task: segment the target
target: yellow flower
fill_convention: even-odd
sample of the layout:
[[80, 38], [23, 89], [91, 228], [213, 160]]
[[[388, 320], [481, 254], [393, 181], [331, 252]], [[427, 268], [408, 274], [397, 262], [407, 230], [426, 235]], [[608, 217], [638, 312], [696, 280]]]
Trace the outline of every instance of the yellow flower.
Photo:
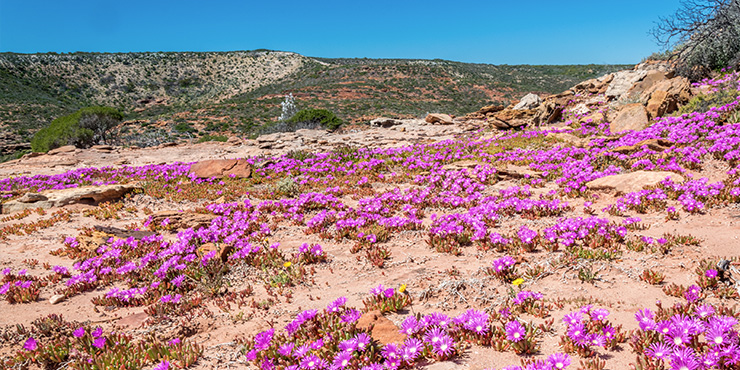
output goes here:
[[291, 266], [292, 264], [289, 260], [288, 262], [286, 262], [282, 265], [287, 268]]
[[512, 284], [516, 286], [517, 286], [521, 285], [524, 281], [524, 279], [520, 278], [515, 279], [512, 283]]
[[403, 293], [406, 289], [407, 285], [406, 284], [402, 284], [398, 289], [399, 293]]

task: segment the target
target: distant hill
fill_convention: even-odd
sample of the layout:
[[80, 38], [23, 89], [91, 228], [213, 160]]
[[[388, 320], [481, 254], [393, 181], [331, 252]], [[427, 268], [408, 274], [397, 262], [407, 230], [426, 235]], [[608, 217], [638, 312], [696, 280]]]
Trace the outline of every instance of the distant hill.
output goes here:
[[274, 122], [280, 114], [280, 105], [285, 94], [293, 92], [299, 108], [328, 108], [347, 122], [362, 122], [378, 116], [419, 117], [428, 112], [442, 112], [461, 115], [493, 103], [506, 104], [529, 92], [554, 93], [562, 91], [581, 81], [632, 66], [619, 65], [513, 66], [463, 63], [441, 60], [371, 59], [339, 59], [313, 58], [287, 52], [261, 50], [228, 52], [185, 52], [34, 54], [0, 53], [0, 119], [3, 129], [0, 141], [26, 142], [34, 131], [59, 116], [89, 105], [106, 105], [120, 108], [137, 129], [173, 132], [191, 136], [219, 132], [254, 132], [256, 127]]

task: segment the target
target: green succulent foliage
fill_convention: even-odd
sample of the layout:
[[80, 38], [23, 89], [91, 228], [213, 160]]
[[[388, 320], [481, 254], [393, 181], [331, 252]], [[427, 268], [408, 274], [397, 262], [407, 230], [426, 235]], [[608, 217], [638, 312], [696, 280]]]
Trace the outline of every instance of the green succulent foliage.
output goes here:
[[123, 119], [123, 114], [117, 110], [109, 107], [96, 106], [92, 107], [83, 108], [74, 113], [60, 117], [52, 121], [50, 125], [38, 131], [31, 140], [31, 147], [34, 152], [47, 152], [52, 149], [66, 145], [75, 145], [76, 147], [83, 148], [89, 147], [101, 140], [105, 140], [107, 132]]
[[334, 130], [340, 127], [344, 123], [334, 113], [326, 109], [304, 109], [299, 111], [286, 122], [289, 123], [312, 123], [319, 124], [329, 130]]

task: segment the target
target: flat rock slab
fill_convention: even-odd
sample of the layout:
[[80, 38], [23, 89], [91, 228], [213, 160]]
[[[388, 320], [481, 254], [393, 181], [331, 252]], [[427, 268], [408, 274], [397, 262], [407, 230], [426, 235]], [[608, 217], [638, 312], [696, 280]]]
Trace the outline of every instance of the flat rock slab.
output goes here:
[[190, 171], [192, 173], [199, 178], [206, 178], [230, 176], [231, 175], [242, 178], [247, 178], [251, 176], [252, 169], [250, 164], [245, 159], [217, 159], [213, 160], [208, 160], [197, 162], [191, 166]]
[[156, 212], [151, 215], [151, 222], [156, 225], [160, 225], [167, 219], [167, 225], [173, 229], [186, 229], [188, 228], [197, 229], [201, 227], [209, 227], [212, 220], [216, 218], [217, 216], [213, 214], [208, 214], [196, 213], [189, 211], [168, 210], [166, 211], [160, 211]]
[[684, 181], [683, 177], [673, 172], [661, 171], [644, 171], [639, 171], [612, 175], [603, 177], [586, 183], [587, 188], [593, 190], [608, 190], [613, 189], [620, 193], [629, 193], [641, 190], [648, 186], [653, 186], [657, 185], [668, 177], [674, 182], [679, 183]]
[[86, 186], [64, 189], [45, 190], [38, 193], [28, 193], [18, 199], [11, 201], [2, 204], [2, 214], [9, 214], [28, 209], [60, 207], [71, 204], [83, 204], [96, 205], [102, 202], [111, 201], [119, 199], [127, 193], [140, 188], [138, 185], [130, 184], [118, 184], [114, 185], [94, 186]]

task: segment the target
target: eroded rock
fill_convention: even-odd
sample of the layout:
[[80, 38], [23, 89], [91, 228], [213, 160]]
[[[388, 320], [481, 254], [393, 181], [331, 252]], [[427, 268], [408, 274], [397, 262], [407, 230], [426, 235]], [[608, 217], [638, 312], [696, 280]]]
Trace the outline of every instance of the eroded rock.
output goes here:
[[156, 212], [151, 215], [153, 224], [160, 225], [166, 219], [168, 220], [166, 224], [174, 229], [185, 229], [190, 228], [197, 229], [201, 227], [206, 227], [210, 226], [212, 220], [216, 218], [217, 216], [213, 214], [208, 214], [196, 213], [189, 211], [183, 211], [172, 210], [168, 211], [162, 211]]
[[391, 343], [401, 343], [406, 340], [406, 335], [399, 332], [399, 328], [387, 318], [378, 310], [363, 313], [357, 323], [357, 327], [361, 329], [369, 328], [372, 324], [372, 328], [371, 337], [384, 345]]
[[646, 109], [642, 104], [637, 103], [635, 104], [630, 104], [625, 106], [612, 116], [610, 115], [611, 122], [610, 123], [610, 132], [615, 133], [627, 130], [641, 130], [648, 127], [649, 120]]
[[222, 177], [227, 176], [233, 176], [241, 178], [247, 178], [251, 176], [252, 170], [252, 166], [244, 159], [215, 159], [197, 162], [191, 166], [190, 171], [192, 173], [197, 177], [202, 178]]
[[81, 204], [96, 205], [103, 202], [108, 202], [119, 199], [127, 193], [140, 188], [138, 185], [130, 184], [118, 184], [114, 185], [94, 186], [86, 186], [64, 189], [45, 190], [39, 193], [27, 194], [18, 199], [11, 201], [2, 204], [2, 214], [9, 214], [31, 208], [32, 209], [39, 208], [46, 209], [54, 207], [59, 207], [71, 204]]
[[618, 193], [628, 193], [638, 191], [644, 189], [645, 187], [657, 185], [668, 177], [674, 182], [679, 183], [685, 181], [682, 176], [672, 172], [662, 171], [645, 171], [641, 170], [633, 172], [617, 174], [603, 177], [586, 183], [587, 188], [593, 190], [614, 190]]
[[434, 124], [449, 125], [454, 124], [453, 117], [449, 115], [445, 114], [437, 113], [431, 113], [426, 116], [425, 120], [427, 123]]
[[542, 100], [537, 94], [529, 93], [522, 98], [519, 103], [516, 104], [512, 109], [516, 110], [535, 109], [539, 107], [542, 102]]

